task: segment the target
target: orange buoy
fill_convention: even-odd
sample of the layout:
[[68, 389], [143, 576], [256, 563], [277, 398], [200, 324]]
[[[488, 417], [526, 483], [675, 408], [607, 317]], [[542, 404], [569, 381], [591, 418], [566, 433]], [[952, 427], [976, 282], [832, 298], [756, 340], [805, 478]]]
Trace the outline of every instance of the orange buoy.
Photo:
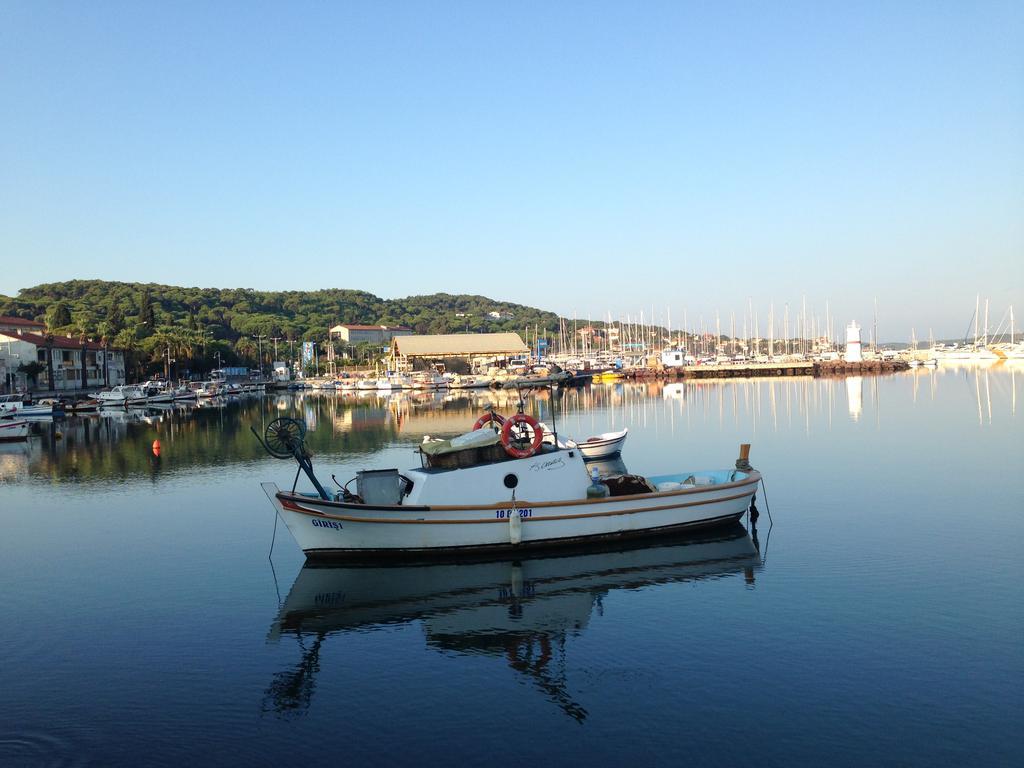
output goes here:
[[161, 452], [161, 445], [159, 439], [153, 441], [152, 446], [152, 451], [155, 456], [159, 457]]

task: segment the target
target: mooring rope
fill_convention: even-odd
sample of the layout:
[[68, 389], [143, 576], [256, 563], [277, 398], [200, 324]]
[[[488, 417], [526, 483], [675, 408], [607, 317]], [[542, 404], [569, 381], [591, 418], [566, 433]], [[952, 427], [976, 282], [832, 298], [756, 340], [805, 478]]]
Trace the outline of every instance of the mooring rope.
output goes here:
[[271, 559], [275, 541], [276, 541], [276, 532], [278, 517], [279, 517], [275, 509], [274, 518], [274, 525], [272, 537], [272, 541], [270, 546], [270, 550], [268, 553], [268, 559]]
[[773, 520], [770, 511], [770, 507], [768, 502], [764, 480], [763, 475], [760, 479], [760, 481], [762, 488], [766, 511], [769, 517], [770, 525], [773, 525]]

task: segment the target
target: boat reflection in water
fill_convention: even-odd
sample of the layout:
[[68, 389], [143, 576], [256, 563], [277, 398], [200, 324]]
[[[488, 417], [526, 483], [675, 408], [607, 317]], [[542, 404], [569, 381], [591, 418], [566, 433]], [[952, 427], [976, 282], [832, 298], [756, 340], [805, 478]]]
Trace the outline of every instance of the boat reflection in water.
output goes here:
[[585, 630], [595, 609], [603, 615], [605, 597], [613, 592], [743, 575], [743, 585], [751, 585], [762, 565], [756, 527], [748, 531], [739, 523], [710, 535], [662, 540], [656, 545], [619, 549], [589, 550], [582, 554], [472, 563], [371, 567], [302, 567], [268, 635], [272, 642], [295, 636], [303, 655], [296, 665], [276, 674], [267, 691], [263, 709], [285, 716], [303, 713], [309, 706], [315, 686], [321, 646], [328, 636], [377, 626], [422, 622], [428, 646], [439, 651], [501, 657], [571, 718], [583, 722], [588, 712], [570, 695], [565, 677], [566, 638]]

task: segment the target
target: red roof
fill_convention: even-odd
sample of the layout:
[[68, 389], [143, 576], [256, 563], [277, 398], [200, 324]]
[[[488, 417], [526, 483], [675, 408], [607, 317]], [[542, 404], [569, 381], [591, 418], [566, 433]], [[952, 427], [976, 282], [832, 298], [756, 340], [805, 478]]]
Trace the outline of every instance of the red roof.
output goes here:
[[45, 329], [45, 324], [43, 323], [18, 317], [10, 316], [4, 316], [0, 315], [0, 326], [19, 326], [29, 328], [29, 327], [34, 328]]
[[[82, 343], [78, 338], [54, 335], [50, 344], [54, 349], [68, 349], [79, 350], [83, 348], [95, 350], [104, 350], [104, 345], [98, 342], [88, 340]], [[47, 337], [41, 334], [22, 332], [15, 335], [7, 334], [9, 338], [16, 338], [43, 348], [48, 345]], [[121, 351], [112, 347], [107, 347], [108, 351]]]

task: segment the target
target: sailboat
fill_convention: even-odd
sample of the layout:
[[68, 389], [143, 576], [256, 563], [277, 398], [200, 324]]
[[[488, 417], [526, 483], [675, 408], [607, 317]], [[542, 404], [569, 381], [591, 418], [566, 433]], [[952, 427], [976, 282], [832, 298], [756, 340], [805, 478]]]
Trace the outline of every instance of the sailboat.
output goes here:
[[999, 357], [1008, 361], [1015, 362], [1019, 362], [1024, 361], [1024, 341], [1016, 341], [1013, 306], [1011, 305], [1009, 310], [1010, 326], [1010, 339], [1009, 343], [995, 346], [992, 351]]
[[919, 367], [922, 365], [922, 361], [917, 356], [917, 343], [915, 329], [912, 328], [911, 336], [910, 357], [907, 364], [912, 368]]

